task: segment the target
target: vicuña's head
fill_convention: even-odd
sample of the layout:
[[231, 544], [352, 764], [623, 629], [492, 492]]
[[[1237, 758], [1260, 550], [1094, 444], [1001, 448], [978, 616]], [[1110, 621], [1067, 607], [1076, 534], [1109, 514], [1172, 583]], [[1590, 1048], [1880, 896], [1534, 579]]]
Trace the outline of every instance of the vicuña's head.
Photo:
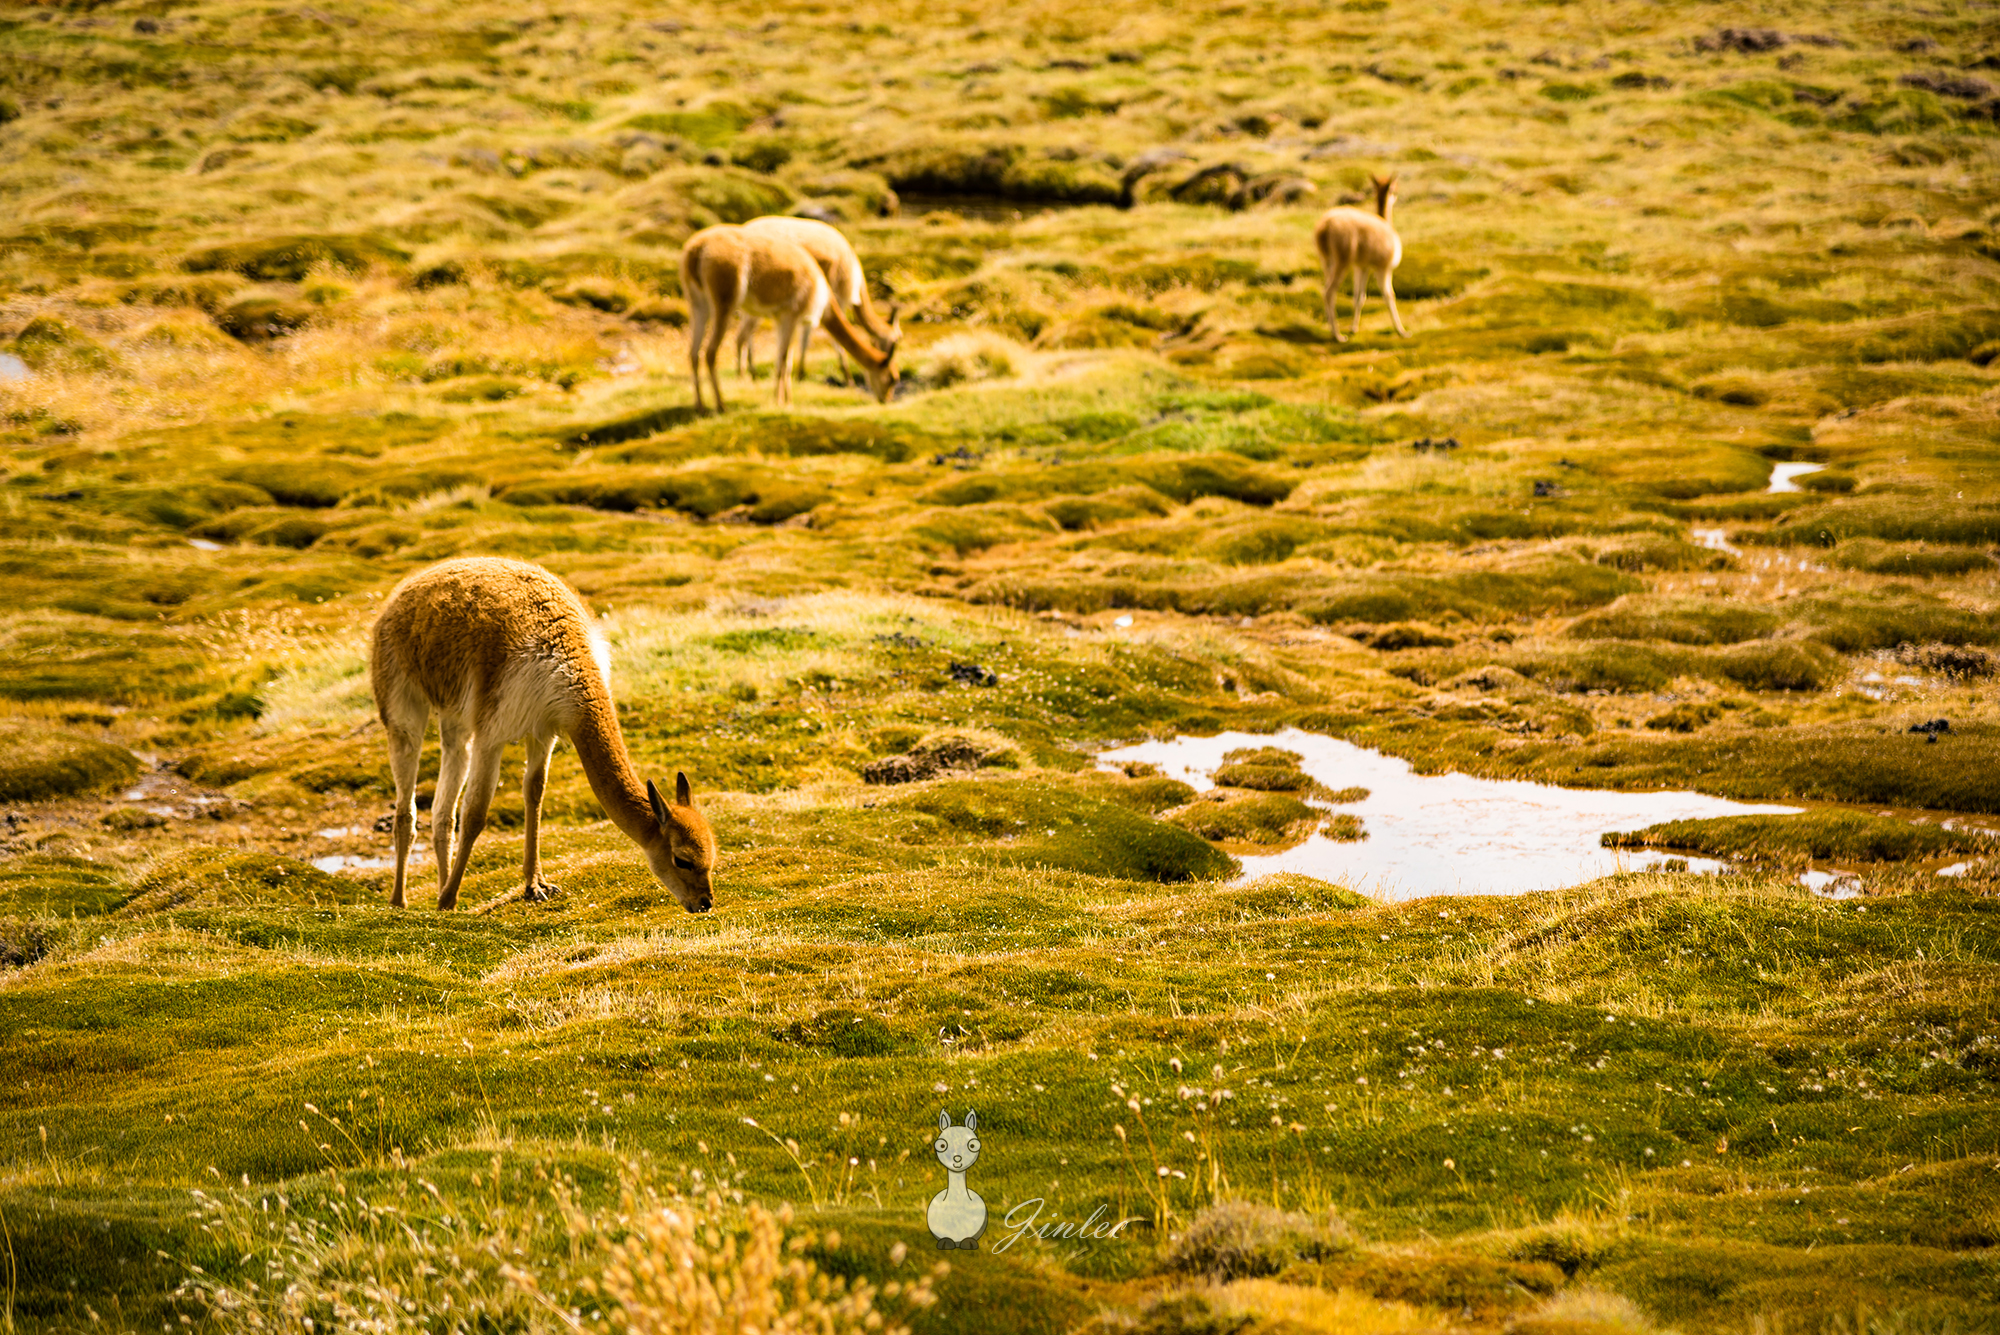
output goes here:
[[1376, 193], [1378, 215], [1386, 218], [1396, 199], [1393, 187], [1396, 178], [1395, 173], [1383, 177], [1371, 176], [1371, 183]]
[[951, 1171], [963, 1172], [976, 1161], [980, 1148], [980, 1143], [977, 1137], [977, 1116], [975, 1111], [969, 1111], [962, 1127], [953, 1127], [948, 1111], [941, 1111], [938, 1137], [934, 1143], [934, 1150], [940, 1163]]
[[655, 875], [683, 908], [692, 913], [708, 912], [712, 904], [711, 873], [717, 857], [716, 839], [706, 818], [693, 803], [690, 784], [685, 773], [677, 774], [675, 803], [667, 804], [652, 781], [647, 782], [647, 792], [655, 822], [656, 837], [647, 839], [642, 846]]
[[892, 305], [889, 312], [888, 335], [883, 347], [884, 359], [879, 367], [863, 367], [871, 394], [880, 402], [885, 403], [892, 398], [899, 380], [900, 372], [896, 365], [895, 355], [902, 336], [897, 307]]

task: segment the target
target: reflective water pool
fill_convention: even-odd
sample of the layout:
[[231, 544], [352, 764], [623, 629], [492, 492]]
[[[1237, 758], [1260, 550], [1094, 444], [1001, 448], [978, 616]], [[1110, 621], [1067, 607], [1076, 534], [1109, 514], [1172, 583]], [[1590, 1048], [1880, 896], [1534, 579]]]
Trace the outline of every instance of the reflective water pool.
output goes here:
[[[1693, 793], [1574, 790], [1527, 782], [1483, 779], [1457, 774], [1418, 776], [1405, 761], [1325, 736], [1289, 729], [1273, 735], [1237, 733], [1149, 742], [1105, 752], [1098, 759], [1107, 768], [1138, 760], [1202, 790], [1213, 786], [1210, 776], [1228, 751], [1275, 745], [1301, 754], [1303, 770], [1331, 790], [1359, 786], [1370, 790], [1366, 800], [1331, 808], [1360, 816], [1369, 836], [1361, 842], [1338, 842], [1318, 836], [1278, 854], [1242, 857], [1246, 878], [1284, 871], [1310, 875], [1394, 901], [1438, 894], [1509, 894], [1567, 887], [1609, 873], [1655, 867], [1672, 855], [1643, 851], [1602, 849], [1598, 838], [1607, 831], [1631, 830], [1662, 821], [1747, 814], [1791, 814], [1799, 807], [1747, 804]], [[1686, 857], [1689, 870], [1717, 870], [1722, 863]]]

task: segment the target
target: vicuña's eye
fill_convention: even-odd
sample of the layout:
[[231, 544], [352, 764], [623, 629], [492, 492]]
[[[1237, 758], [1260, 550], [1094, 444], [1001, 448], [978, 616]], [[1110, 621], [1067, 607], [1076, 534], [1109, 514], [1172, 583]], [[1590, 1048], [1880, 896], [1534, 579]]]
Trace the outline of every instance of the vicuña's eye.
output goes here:
[[679, 856], [675, 856], [673, 860], [675, 866], [679, 869], [691, 871], [695, 869], [695, 865], [692, 860]]
[[947, 1152], [948, 1148], [947, 1142], [940, 1140], [936, 1144], [935, 1148], [938, 1153], [943, 1153]]
[[967, 1142], [966, 1149], [971, 1152], [976, 1153], [980, 1150], [980, 1143], [975, 1139]]

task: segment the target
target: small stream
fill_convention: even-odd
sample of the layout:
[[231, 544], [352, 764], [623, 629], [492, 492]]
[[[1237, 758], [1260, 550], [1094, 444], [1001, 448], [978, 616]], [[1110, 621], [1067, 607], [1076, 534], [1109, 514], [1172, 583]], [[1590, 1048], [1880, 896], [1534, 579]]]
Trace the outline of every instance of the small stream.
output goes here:
[[[1242, 857], [1246, 879], [1278, 872], [1299, 872], [1393, 901], [1443, 894], [1514, 894], [1568, 887], [1611, 873], [1654, 868], [1674, 855], [1646, 850], [1601, 849], [1599, 835], [1671, 820], [1751, 814], [1794, 814], [1800, 807], [1746, 804], [1694, 793], [1584, 790], [1450, 774], [1419, 776], [1406, 761], [1325, 736], [1289, 728], [1274, 735], [1235, 733], [1149, 742], [1105, 752], [1098, 759], [1107, 768], [1139, 760], [1202, 791], [1213, 786], [1210, 776], [1230, 750], [1275, 746], [1301, 754], [1303, 770], [1328, 788], [1367, 787], [1367, 800], [1330, 808], [1360, 816], [1369, 837], [1359, 842], [1336, 842], [1317, 834], [1301, 845], [1275, 854]], [[1689, 871], [1720, 871], [1724, 863], [1689, 856]]]

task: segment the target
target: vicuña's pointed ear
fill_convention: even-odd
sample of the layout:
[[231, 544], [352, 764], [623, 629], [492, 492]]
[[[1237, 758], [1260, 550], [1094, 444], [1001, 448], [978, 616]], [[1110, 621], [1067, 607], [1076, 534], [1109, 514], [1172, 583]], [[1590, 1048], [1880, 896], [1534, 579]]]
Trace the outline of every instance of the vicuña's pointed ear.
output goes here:
[[965, 1127], [969, 1130], [977, 1131], [978, 1123], [976, 1111], [969, 1110], [964, 1123]]
[[950, 1128], [951, 1122], [948, 1111], [941, 1110], [939, 1128], [941, 1132]]
[[687, 777], [684, 772], [677, 772], [676, 787], [676, 801], [678, 805], [687, 806], [692, 804], [691, 786]]
[[657, 822], [664, 826], [668, 822], [668, 818], [665, 804], [656, 786], [653, 781], [647, 780], [647, 793], [651, 807]]

